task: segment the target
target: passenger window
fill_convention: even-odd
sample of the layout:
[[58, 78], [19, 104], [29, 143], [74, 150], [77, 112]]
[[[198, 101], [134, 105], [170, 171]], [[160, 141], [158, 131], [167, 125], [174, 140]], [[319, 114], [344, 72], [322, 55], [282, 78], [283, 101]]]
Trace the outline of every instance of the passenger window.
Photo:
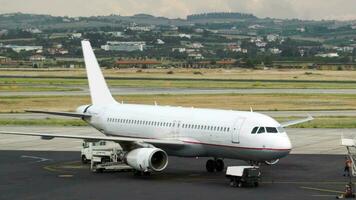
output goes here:
[[265, 128], [264, 127], [260, 127], [257, 133], [259, 134], [264, 133], [265, 133]]
[[254, 127], [251, 133], [254, 134], [257, 132], [258, 128], [259, 127]]
[[270, 133], [278, 133], [277, 128], [273, 127], [266, 127], [267, 132]]

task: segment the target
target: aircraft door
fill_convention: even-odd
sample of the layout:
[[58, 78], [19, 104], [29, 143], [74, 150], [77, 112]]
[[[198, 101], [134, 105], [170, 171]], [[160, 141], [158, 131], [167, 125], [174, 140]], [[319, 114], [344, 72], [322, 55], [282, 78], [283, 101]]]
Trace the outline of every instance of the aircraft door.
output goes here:
[[240, 133], [240, 131], [243, 124], [245, 120], [245, 118], [237, 118], [239, 119], [235, 120], [234, 124], [231, 130], [232, 143], [239, 143], [240, 141], [240, 137], [239, 139]]
[[174, 138], [178, 138], [179, 136], [179, 131], [181, 127], [181, 121], [176, 121], [176, 120], [173, 122], [174, 126], [172, 130], [172, 137]]

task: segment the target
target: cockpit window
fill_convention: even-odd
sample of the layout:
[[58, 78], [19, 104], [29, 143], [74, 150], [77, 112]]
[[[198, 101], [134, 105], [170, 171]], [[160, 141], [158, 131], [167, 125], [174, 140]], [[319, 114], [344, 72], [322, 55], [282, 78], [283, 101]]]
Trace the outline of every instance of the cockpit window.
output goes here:
[[267, 133], [278, 133], [277, 128], [273, 127], [266, 127]]
[[265, 128], [264, 127], [260, 127], [257, 133], [260, 134], [265, 133]]
[[282, 127], [279, 127], [277, 128], [279, 133], [284, 133], [285, 131], [286, 130]]
[[254, 134], [256, 133], [259, 127], [254, 127], [251, 133]]

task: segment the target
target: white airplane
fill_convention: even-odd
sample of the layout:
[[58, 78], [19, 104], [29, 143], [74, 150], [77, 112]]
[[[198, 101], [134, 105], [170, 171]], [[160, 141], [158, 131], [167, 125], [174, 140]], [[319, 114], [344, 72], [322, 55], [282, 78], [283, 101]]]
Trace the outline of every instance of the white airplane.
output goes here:
[[106, 140], [119, 143], [125, 152], [124, 158], [125, 162], [139, 172], [158, 172], [164, 170], [168, 163], [168, 155], [184, 157], [211, 157], [206, 164], [206, 169], [210, 172], [224, 170], [223, 158], [238, 159], [253, 162], [265, 162], [269, 164], [276, 164], [279, 159], [288, 155], [292, 147], [289, 137], [283, 128], [288, 126], [306, 122], [312, 120], [311, 116], [303, 119], [281, 123], [266, 115], [254, 112], [176, 107], [167, 106], [126, 104], [117, 102], [112, 96], [105, 81], [89, 41], [83, 40], [82, 46], [88, 79], [92, 104], [79, 106], [75, 112], [29, 111], [31, 112], [76, 117], [80, 118], [104, 134], [104, 136], [91, 136], [39, 133], [11, 132], [0, 132], [4, 134], [9, 134], [31, 136], [40, 136], [44, 139], [63, 138], [78, 139], [90, 141]]

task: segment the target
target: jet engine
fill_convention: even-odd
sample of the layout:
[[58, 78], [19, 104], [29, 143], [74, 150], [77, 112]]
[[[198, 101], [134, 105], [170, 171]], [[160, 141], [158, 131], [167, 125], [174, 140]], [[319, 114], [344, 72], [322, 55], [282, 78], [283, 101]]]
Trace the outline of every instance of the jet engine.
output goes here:
[[146, 172], [152, 171], [159, 172], [165, 169], [168, 164], [168, 156], [166, 152], [161, 149], [157, 148], [137, 148], [127, 153], [125, 157], [125, 160], [128, 165], [139, 171]]

